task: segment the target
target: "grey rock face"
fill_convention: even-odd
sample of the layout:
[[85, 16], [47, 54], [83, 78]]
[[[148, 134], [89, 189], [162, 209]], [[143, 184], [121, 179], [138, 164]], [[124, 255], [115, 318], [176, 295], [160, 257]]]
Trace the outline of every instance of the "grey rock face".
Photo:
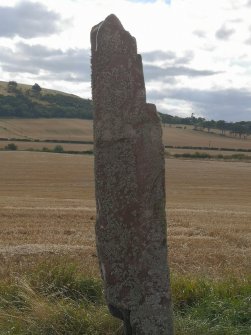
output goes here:
[[154, 105], [146, 103], [146, 97], [141, 56], [137, 54], [136, 40], [125, 30], [116, 16], [110, 15], [102, 22], [92, 28], [91, 35], [92, 61], [92, 89], [94, 105], [95, 180], [97, 209], [96, 240], [101, 272], [104, 282], [106, 299], [111, 313], [125, 322], [125, 334], [173, 335], [172, 313], [167, 256], [165, 205], [164, 154], [161, 125]]

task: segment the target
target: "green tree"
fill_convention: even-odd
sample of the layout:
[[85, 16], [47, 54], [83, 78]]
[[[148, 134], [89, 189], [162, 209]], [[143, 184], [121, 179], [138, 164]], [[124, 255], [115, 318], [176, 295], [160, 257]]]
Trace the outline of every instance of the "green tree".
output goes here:
[[63, 153], [64, 151], [63, 147], [61, 145], [57, 145], [53, 148], [53, 152], [59, 153]]
[[40, 93], [42, 89], [36, 82], [31, 88], [33, 93], [37, 94], [41, 94]]
[[209, 133], [211, 128], [212, 130], [214, 123], [213, 121], [204, 121], [202, 125], [203, 125], [203, 128], [206, 128]]
[[18, 84], [17, 83], [16, 81], [9, 81], [8, 84], [7, 91], [10, 93], [16, 93]]
[[216, 124], [217, 128], [221, 130], [221, 134], [224, 135], [225, 133], [225, 131], [227, 127], [226, 121], [222, 120], [220, 120], [216, 122]]

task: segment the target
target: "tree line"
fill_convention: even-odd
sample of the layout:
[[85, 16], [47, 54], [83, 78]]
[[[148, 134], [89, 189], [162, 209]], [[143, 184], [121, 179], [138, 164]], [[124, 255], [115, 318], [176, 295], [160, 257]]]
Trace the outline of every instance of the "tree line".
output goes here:
[[160, 113], [161, 120], [165, 124], [173, 124], [192, 125], [194, 130], [205, 130], [210, 133], [211, 129], [216, 129], [220, 130], [221, 134], [225, 135], [227, 131], [234, 136], [242, 137], [245, 138], [251, 134], [251, 121], [229, 122], [222, 120], [214, 121], [216, 120], [207, 120], [201, 117], [196, 118], [193, 113], [190, 117], [182, 118], [183, 117], [173, 116], [169, 115]]
[[[93, 106], [91, 100], [69, 95], [57, 93], [58, 94], [50, 94], [43, 92], [43, 90], [36, 82], [29, 90], [23, 91], [15, 81], [10, 81], [7, 85], [7, 90], [10, 95], [0, 95], [0, 117], [38, 118], [70, 118], [93, 119]], [[213, 120], [210, 121], [200, 117], [195, 117], [193, 113], [190, 117], [184, 117], [172, 116], [167, 114], [159, 113], [161, 119], [164, 124], [188, 125], [192, 125], [195, 130], [205, 130], [209, 132], [212, 129], [219, 129], [222, 135], [225, 135], [226, 131], [227, 131], [234, 136], [245, 137], [249, 136], [251, 132], [251, 121], [229, 122], [222, 120], [215, 121]]]

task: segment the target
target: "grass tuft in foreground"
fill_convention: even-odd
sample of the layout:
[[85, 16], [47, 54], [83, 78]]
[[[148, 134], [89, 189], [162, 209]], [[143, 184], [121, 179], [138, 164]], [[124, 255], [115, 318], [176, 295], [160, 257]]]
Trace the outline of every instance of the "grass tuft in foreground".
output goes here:
[[172, 282], [172, 286], [174, 305], [177, 334], [188, 335], [196, 334], [211, 335], [246, 335], [250, 333], [251, 329], [251, 284], [250, 280], [246, 278], [240, 279], [228, 279], [216, 281], [200, 278], [182, 277], [174, 276]]
[[[10, 278], [6, 281], [0, 283], [0, 334], [21, 335], [67, 335], [107, 335], [122, 334], [121, 323], [110, 315], [105, 305], [103, 294], [102, 284], [99, 279], [88, 277], [72, 265], [55, 265], [41, 264], [33, 272], [19, 278]], [[195, 278], [176, 275], [172, 277], [172, 286], [175, 317], [176, 335], [246, 335], [250, 333], [251, 327], [250, 306], [251, 286], [247, 279], [230, 279], [218, 281], [209, 280], [204, 278]]]

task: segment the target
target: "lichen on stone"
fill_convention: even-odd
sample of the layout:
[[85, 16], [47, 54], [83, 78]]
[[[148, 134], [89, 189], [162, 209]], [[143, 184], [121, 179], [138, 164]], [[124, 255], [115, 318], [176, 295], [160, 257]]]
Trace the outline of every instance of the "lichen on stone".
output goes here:
[[167, 258], [167, 245], [165, 207], [165, 172], [161, 125], [154, 105], [146, 103], [146, 95], [141, 56], [137, 54], [136, 40], [125, 30], [116, 16], [110, 15], [101, 23], [93, 27], [91, 34], [92, 58], [92, 90], [94, 105], [94, 141], [95, 163], [95, 187], [97, 207], [96, 240], [100, 267], [104, 283], [106, 300], [112, 314], [124, 320], [126, 334], [173, 335], [171, 299]]

